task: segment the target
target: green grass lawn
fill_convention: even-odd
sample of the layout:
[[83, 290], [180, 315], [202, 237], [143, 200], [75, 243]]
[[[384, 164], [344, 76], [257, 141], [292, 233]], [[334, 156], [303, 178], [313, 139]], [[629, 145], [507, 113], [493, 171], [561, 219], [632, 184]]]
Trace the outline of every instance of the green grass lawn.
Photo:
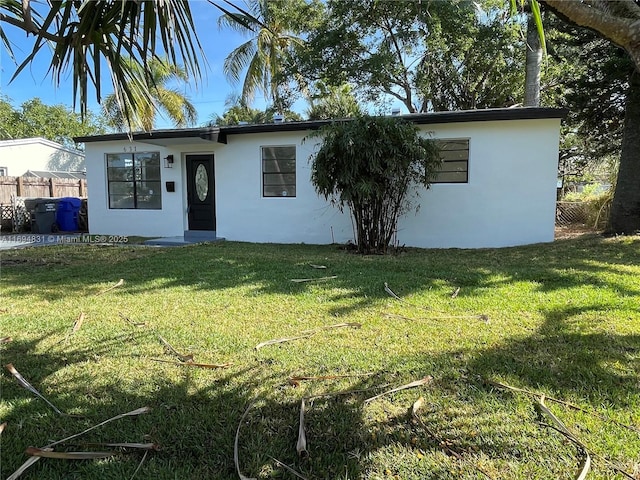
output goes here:
[[[410, 250], [394, 256], [358, 256], [331, 246], [241, 244], [232, 242], [164, 249], [129, 246], [69, 245], [2, 252], [0, 336], [13, 338], [0, 346], [3, 366], [10, 363], [40, 392], [62, 411], [82, 417], [62, 416], [24, 388], [4, 367], [1, 380], [0, 422], [8, 422], [1, 436], [1, 478], [6, 478], [27, 459], [27, 446], [42, 447], [118, 415], [148, 405], [150, 413], [116, 420], [55, 448], [59, 451], [118, 450], [112, 458], [87, 460], [41, 459], [21, 477], [31, 479], [238, 479], [234, 463], [234, 439], [244, 413], [237, 444], [241, 473], [252, 478], [297, 478], [277, 462], [282, 462], [309, 479], [574, 479], [584, 453], [549, 425], [552, 420], [535, 409], [535, 396], [503, 389], [489, 382], [500, 382], [573, 403], [582, 411], [548, 400], [546, 404], [591, 452], [592, 468], [588, 478], [640, 478], [640, 433], [615, 423], [640, 429], [640, 237], [604, 238], [594, 236], [528, 247], [475, 250]], [[160, 335], [181, 354], [193, 354], [195, 363], [231, 364], [228, 368], [206, 369], [152, 360], [179, 361], [159, 340]], [[342, 323], [358, 323], [362, 326], [319, 330], [312, 336], [255, 349], [261, 341], [300, 336], [303, 332]], [[308, 455], [296, 453], [301, 398], [319, 396], [306, 400], [305, 425]], [[140, 465], [144, 452], [92, 443], [147, 442], [159, 445]], [[365, 402], [371, 396], [431, 375], [430, 383]], [[338, 376], [344, 377], [289, 382], [291, 376]], [[424, 402], [413, 419], [410, 407], [422, 396]], [[332, 277], [324, 281], [297, 283], [290, 279]], [[81, 312], [85, 320], [77, 332], [71, 330]], [[122, 278], [125, 284], [98, 296]], [[401, 301], [385, 292], [385, 281]]]

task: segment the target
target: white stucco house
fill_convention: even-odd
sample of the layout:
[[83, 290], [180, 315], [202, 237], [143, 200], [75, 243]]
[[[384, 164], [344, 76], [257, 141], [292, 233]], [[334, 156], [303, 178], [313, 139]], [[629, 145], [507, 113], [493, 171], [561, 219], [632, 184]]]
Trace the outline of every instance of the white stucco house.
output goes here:
[[83, 152], [69, 148], [57, 143], [40, 137], [32, 138], [9, 140], [0, 141], [0, 176], [22, 176], [28, 172], [82, 172], [85, 168]]
[[[305, 121], [267, 124], [164, 130], [132, 134], [113, 134], [75, 138], [85, 146], [90, 233], [104, 234], [211, 239], [222, 237], [233, 241], [324, 244], [351, 241], [354, 237], [351, 219], [317, 195], [310, 181], [310, 156], [318, 147], [319, 138], [307, 138], [310, 133], [328, 121]], [[420, 195], [421, 207], [417, 213], [409, 213], [400, 220], [397, 236], [399, 245], [444, 248], [452, 247], [471, 248], [510, 246], [553, 241], [560, 123], [567, 111], [547, 108], [511, 108], [404, 115], [400, 117], [415, 123], [424, 133], [441, 142], [444, 163], [437, 181]]]

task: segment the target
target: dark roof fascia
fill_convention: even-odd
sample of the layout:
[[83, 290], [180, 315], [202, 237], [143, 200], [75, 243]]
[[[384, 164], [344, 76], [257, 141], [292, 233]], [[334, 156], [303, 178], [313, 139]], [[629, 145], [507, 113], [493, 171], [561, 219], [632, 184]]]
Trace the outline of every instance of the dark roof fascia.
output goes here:
[[[94, 142], [124, 140], [130, 139], [143, 141], [153, 139], [188, 138], [199, 138], [221, 143], [227, 143], [227, 135], [315, 130], [333, 122], [346, 121], [350, 119], [337, 119], [335, 120], [324, 120], [241, 125], [184, 129], [158, 130], [146, 133], [133, 133], [131, 136], [125, 133], [111, 134], [73, 138], [77, 142]], [[541, 107], [518, 107], [516, 108], [486, 109], [408, 114], [395, 116], [419, 125], [475, 122], [517, 120], [548, 119], [552, 118], [563, 119], [569, 114], [567, 109]]]
[[157, 139], [197, 138], [222, 143], [226, 143], [226, 134], [222, 132], [219, 127], [204, 127], [200, 128], [156, 130], [149, 132], [135, 132], [131, 134], [125, 133], [116, 133], [90, 136], [74, 137], [74, 141], [81, 143], [128, 140], [135, 141], [141, 141]]

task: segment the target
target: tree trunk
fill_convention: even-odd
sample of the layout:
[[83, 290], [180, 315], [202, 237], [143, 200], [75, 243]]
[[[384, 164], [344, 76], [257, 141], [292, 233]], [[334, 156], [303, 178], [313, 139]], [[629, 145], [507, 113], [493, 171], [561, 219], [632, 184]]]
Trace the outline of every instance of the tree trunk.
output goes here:
[[640, 231], [640, 75], [637, 68], [631, 76], [628, 92], [626, 98], [623, 141], [618, 176], [610, 216], [610, 232], [618, 234], [633, 234]]
[[539, 35], [533, 15], [530, 12], [527, 16], [526, 66], [525, 75], [525, 87], [524, 106], [534, 106], [536, 107], [540, 105], [540, 77], [542, 58], [542, 49]]

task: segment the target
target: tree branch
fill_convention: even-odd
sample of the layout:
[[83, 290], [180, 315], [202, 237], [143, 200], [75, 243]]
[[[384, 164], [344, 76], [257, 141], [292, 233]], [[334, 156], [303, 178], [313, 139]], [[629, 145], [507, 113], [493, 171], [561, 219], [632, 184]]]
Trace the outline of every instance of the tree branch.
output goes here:
[[0, 22], [5, 22], [9, 24], [17, 27], [29, 34], [29, 33], [33, 34], [38, 35], [47, 40], [57, 43], [61, 43], [63, 40], [63, 38], [59, 36], [50, 33], [39, 29], [31, 22], [31, 27], [26, 23], [14, 17], [4, 14], [0, 13]]
[[594, 30], [615, 43], [626, 48], [631, 44], [640, 40], [637, 35], [630, 31], [633, 24], [629, 19], [612, 16], [604, 10], [590, 6], [579, 0], [540, 0], [541, 3], [547, 6], [553, 11], [565, 17], [575, 24]]

